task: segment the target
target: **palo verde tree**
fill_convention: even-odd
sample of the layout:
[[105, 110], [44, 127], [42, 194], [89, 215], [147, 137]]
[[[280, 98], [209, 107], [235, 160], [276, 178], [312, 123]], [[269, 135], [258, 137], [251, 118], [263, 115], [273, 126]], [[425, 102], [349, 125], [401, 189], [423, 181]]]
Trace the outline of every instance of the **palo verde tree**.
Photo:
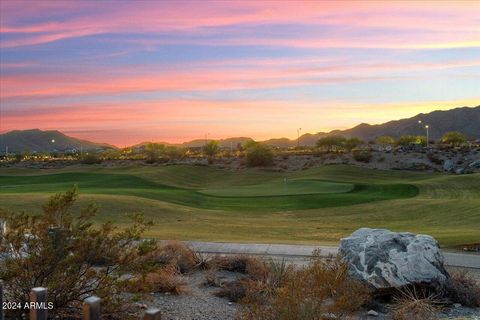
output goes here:
[[449, 144], [452, 146], [458, 146], [465, 143], [467, 140], [466, 136], [462, 133], [457, 131], [450, 131], [452, 132], [448, 132], [443, 135], [442, 140], [443, 143]]
[[274, 154], [271, 148], [264, 144], [252, 140], [245, 143], [244, 147], [248, 166], [254, 167], [257, 166], [268, 166], [273, 164]]
[[219, 152], [220, 148], [218, 141], [212, 140], [205, 144], [203, 148], [206, 155], [210, 157], [213, 157]]
[[0, 217], [7, 222], [7, 231], [1, 240], [0, 253], [3, 259], [0, 277], [4, 282], [6, 290], [6, 300], [24, 303], [29, 301], [29, 293], [32, 287], [48, 287], [48, 300], [54, 304], [54, 309], [49, 312], [53, 315], [64, 315], [69, 312], [77, 312], [86, 296], [96, 295], [102, 298], [103, 312], [112, 316], [128, 307], [132, 303], [122, 294], [127, 289], [126, 282], [121, 276], [127, 273], [135, 275], [132, 265], [139, 269], [139, 239], [141, 235], [150, 224], [140, 215], [133, 216], [131, 225], [125, 230], [116, 229], [113, 224], [108, 222], [94, 226], [93, 219], [97, 212], [96, 206], [91, 204], [77, 211], [72, 210], [79, 194], [76, 187], [64, 193], [52, 196], [42, 208], [42, 213], [37, 215], [20, 212], [9, 212], [0, 210]]
[[397, 145], [402, 146], [421, 145], [425, 146], [426, 144], [426, 137], [424, 136], [404, 135], [405, 136], [401, 136], [396, 142]]
[[319, 139], [316, 144], [317, 147], [323, 149], [327, 151], [338, 151], [343, 149], [345, 144], [346, 138], [340, 135], [334, 135], [330, 136], [327, 136]]
[[350, 138], [345, 140], [344, 143], [344, 148], [348, 151], [350, 151], [360, 146], [363, 142], [362, 140], [356, 137], [352, 137]]
[[164, 152], [165, 150], [165, 145], [156, 143], [149, 143], [145, 146], [145, 150], [146, 158], [147, 163], [154, 163], [158, 161]]
[[376, 143], [382, 146], [387, 147], [385, 146], [390, 146], [395, 144], [395, 139], [393, 137], [389, 136], [381, 136], [376, 139]]

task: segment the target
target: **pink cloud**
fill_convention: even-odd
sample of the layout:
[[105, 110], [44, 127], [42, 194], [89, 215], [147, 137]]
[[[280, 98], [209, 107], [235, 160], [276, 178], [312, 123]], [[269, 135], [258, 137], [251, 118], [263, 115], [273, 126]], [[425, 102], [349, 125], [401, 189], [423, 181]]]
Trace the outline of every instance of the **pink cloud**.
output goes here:
[[480, 66], [480, 60], [456, 60], [440, 62], [405, 63], [384, 61], [372, 62], [357, 62], [340, 59], [336, 61], [329, 59], [283, 59], [257, 60], [230, 60], [219, 62], [190, 64], [171, 68], [172, 69], [156, 71], [154, 66], [148, 65], [120, 68], [97, 67], [93, 70], [85, 69], [44, 74], [40, 73], [5, 74], [0, 79], [0, 97], [4, 103], [13, 100], [18, 101], [44, 97], [82, 96], [87, 95], [147, 92], [216, 91], [289, 87], [317, 84], [335, 84], [379, 80], [406, 79], [412, 77], [408, 72], [449, 69]]
[[[313, 34], [305, 37], [292, 36], [280, 39], [269, 38], [253, 35], [249, 38], [242, 37], [233, 30], [222, 31], [232, 33], [232, 40], [222, 39], [220, 44], [295, 46], [305, 47], [408, 48], [421, 49], [428, 48], [479, 47], [480, 3], [473, 1], [461, 1], [442, 2], [434, 6], [429, 2], [343, 2], [306, 1], [302, 2], [241, 1], [227, 2], [151, 2], [139, 4], [134, 2], [101, 3], [95, 2], [96, 7], [92, 7], [92, 2], [61, 2], [59, 8], [43, 2], [9, 2], [3, 1], [2, 6], [3, 12], [0, 33], [24, 33], [25, 37], [3, 40], [1, 44], [4, 48], [45, 43], [69, 38], [106, 33], [142, 33], [146, 34], [169, 33], [179, 36], [162, 43], [205, 43], [212, 40], [206, 40], [182, 38], [182, 35], [210, 34], [227, 26], [238, 25], [251, 26], [269, 24], [309, 24], [313, 30], [322, 25], [340, 26], [344, 29], [357, 30], [365, 29], [366, 33], [360, 39], [348, 34], [344, 35], [336, 32], [326, 39]], [[63, 21], [55, 15], [56, 20], [34, 24], [19, 24], [16, 19], [27, 20], [33, 17], [41, 16], [48, 17], [52, 10], [57, 15], [59, 11], [73, 17]], [[397, 36], [393, 37], [375, 33], [369, 34], [371, 28], [396, 30]], [[423, 30], [417, 33], [405, 32], [410, 30]], [[153, 40], [144, 40], [147, 45]], [[27, 10], [23, 7], [32, 7]]]

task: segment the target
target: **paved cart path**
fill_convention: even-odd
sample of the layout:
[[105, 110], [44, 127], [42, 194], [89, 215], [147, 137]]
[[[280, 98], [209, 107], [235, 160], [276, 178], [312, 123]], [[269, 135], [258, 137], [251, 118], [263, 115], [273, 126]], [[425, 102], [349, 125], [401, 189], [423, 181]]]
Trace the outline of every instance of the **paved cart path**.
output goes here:
[[[311, 256], [314, 250], [319, 249], [322, 256], [335, 255], [338, 251], [338, 247], [332, 246], [319, 246], [301, 245], [279, 244], [264, 244], [242, 243], [205, 242], [186, 241], [184, 242], [199, 253], [208, 254], [244, 254], [265, 256], [289, 260], [302, 263]], [[480, 270], [480, 254], [461, 253], [444, 251], [445, 265], [453, 267], [460, 267]]]

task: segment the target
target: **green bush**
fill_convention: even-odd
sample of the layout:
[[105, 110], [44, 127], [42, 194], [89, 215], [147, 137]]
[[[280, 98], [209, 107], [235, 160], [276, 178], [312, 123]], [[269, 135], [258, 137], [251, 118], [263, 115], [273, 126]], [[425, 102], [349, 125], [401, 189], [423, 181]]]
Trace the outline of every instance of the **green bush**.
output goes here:
[[425, 136], [419, 136], [407, 135], [403, 135], [405, 136], [401, 136], [396, 142], [396, 144], [400, 146], [419, 145], [425, 146], [427, 142]]
[[218, 141], [212, 140], [211, 140], [203, 146], [203, 149], [206, 155], [210, 157], [214, 157], [219, 151], [220, 149], [220, 145]]
[[259, 143], [248, 144], [250, 145], [246, 149], [246, 157], [248, 166], [254, 167], [257, 166], [268, 166], [273, 164], [274, 154], [270, 147]]
[[331, 135], [333, 136], [329, 136], [321, 138], [316, 142], [316, 146], [319, 148], [329, 151], [337, 151], [343, 148], [345, 144], [346, 140], [346, 138], [342, 136], [338, 135]]
[[457, 131], [450, 131], [452, 132], [447, 132], [442, 138], [442, 142], [453, 146], [457, 146], [462, 144], [466, 142], [467, 140], [466, 136], [462, 133]]
[[366, 150], [356, 150], [353, 152], [353, 156], [356, 161], [368, 163], [370, 162], [372, 158], [372, 154], [370, 151]]
[[98, 164], [102, 162], [102, 160], [97, 154], [89, 153], [90, 154], [83, 155], [81, 158], [81, 163], [90, 165], [93, 164]]
[[157, 162], [161, 159], [161, 155], [164, 153], [165, 149], [165, 145], [156, 143], [150, 143], [145, 146], [145, 150], [144, 150], [146, 157], [146, 162], [151, 164]]
[[[142, 216], [136, 215], [128, 229], [119, 230], [110, 223], [93, 224], [97, 208], [91, 204], [74, 212], [75, 204], [78, 197], [77, 189], [73, 188], [65, 193], [55, 195], [42, 207], [43, 211], [39, 216], [22, 212], [9, 212], [0, 209], [0, 217], [7, 222], [8, 229], [0, 244], [0, 256], [4, 256], [0, 270], [0, 278], [4, 281], [6, 300], [19, 302], [23, 305], [29, 301], [29, 292], [34, 287], [48, 287], [48, 300], [54, 303], [54, 309], [48, 312], [54, 318], [61, 315], [69, 318], [72, 313], [76, 315], [81, 307], [79, 303], [87, 297], [94, 294], [102, 298], [103, 313], [111, 319], [126, 319], [120, 313], [134, 304], [126, 295], [124, 275], [137, 273], [144, 268], [138, 247], [138, 239], [150, 224], [144, 221]], [[8, 317], [19, 319], [23, 310], [7, 310]], [[149, 252], [143, 248], [142, 253]]]

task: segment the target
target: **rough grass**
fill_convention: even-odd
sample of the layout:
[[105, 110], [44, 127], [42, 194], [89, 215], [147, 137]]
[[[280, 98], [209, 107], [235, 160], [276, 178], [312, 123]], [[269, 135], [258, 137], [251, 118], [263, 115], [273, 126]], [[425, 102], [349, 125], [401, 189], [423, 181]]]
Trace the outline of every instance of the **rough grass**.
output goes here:
[[465, 306], [475, 308], [480, 307], [480, 284], [472, 275], [467, 272], [463, 271], [457, 271], [450, 274], [450, 278], [447, 282], [444, 294], [451, 303], [459, 303]]
[[[360, 227], [380, 227], [395, 230], [430, 234], [437, 238], [443, 246], [454, 246], [478, 241], [478, 229], [480, 225], [480, 174], [460, 176], [363, 169], [349, 166], [326, 166], [288, 174], [288, 181], [297, 184], [304, 194], [298, 194], [298, 190], [291, 190], [294, 194], [287, 196], [250, 196], [256, 193], [260, 185], [270, 188], [274, 185], [283, 186], [285, 174], [254, 169], [238, 172], [228, 172], [207, 167], [181, 166], [162, 166], [156, 167], [99, 168], [93, 167], [86, 168], [49, 170], [27, 169], [0, 169], [0, 206], [5, 208], [38, 212], [39, 205], [52, 193], [63, 190], [75, 183], [79, 184], [81, 193], [80, 202], [96, 201], [101, 207], [99, 221], [112, 220], [120, 224], [127, 222], [126, 212], [144, 212], [147, 218], [154, 220], [156, 226], [146, 235], [165, 239], [289, 243], [333, 243]], [[325, 182], [355, 185], [355, 191], [328, 194], [310, 194], [314, 188]], [[231, 193], [230, 189], [252, 193], [246, 196], [228, 196], [222, 197], [203, 194], [206, 190], [226, 190], [226, 194]], [[300, 185], [312, 181], [319, 181], [304, 188]]]
[[433, 320], [437, 319], [437, 314], [441, 309], [445, 302], [439, 293], [435, 293], [414, 287], [411, 288], [407, 287], [400, 289], [398, 293], [394, 298], [393, 319], [396, 320]]

